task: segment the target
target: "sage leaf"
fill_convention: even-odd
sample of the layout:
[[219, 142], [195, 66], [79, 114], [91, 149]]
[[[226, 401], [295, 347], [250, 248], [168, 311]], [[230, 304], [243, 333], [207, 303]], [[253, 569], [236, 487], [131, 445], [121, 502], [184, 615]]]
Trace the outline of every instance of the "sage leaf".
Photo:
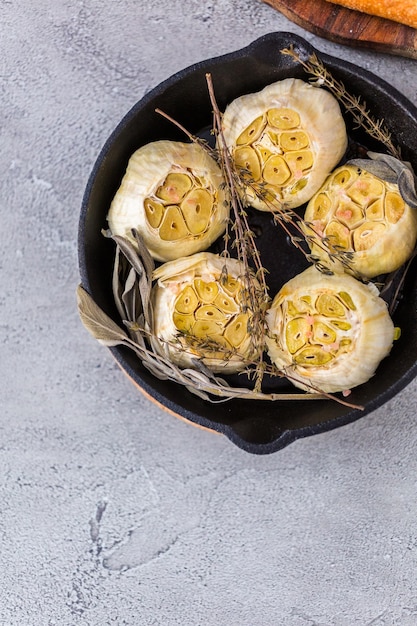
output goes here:
[[398, 185], [400, 193], [405, 202], [413, 209], [417, 209], [416, 179], [412, 171], [406, 168], [401, 173], [398, 178]]
[[146, 246], [143, 238], [140, 234], [136, 229], [132, 229], [132, 233], [134, 236], [138, 246], [138, 248], [145, 271], [148, 276], [152, 276], [155, 266], [154, 261], [148, 250]]
[[98, 306], [88, 292], [80, 285], [77, 287], [77, 302], [79, 315], [84, 326], [95, 339], [101, 344], [109, 347], [119, 345], [125, 342], [128, 338], [121, 328]]
[[125, 317], [125, 311], [122, 298], [122, 281], [120, 277], [122, 270], [122, 259], [119, 247], [116, 247], [115, 259], [114, 261], [112, 281], [112, 289], [115, 302], [117, 309], [119, 314], [122, 319]]
[[141, 237], [137, 231], [133, 230], [133, 233], [138, 243], [137, 249], [131, 241], [121, 236], [115, 235], [112, 237], [119, 246], [121, 250], [131, 265], [136, 270], [139, 276], [143, 272], [143, 268], [145, 265], [145, 272], [151, 275], [154, 268], [154, 263]]
[[191, 393], [196, 396], [205, 401], [214, 402], [205, 392], [203, 392], [195, 387], [191, 385], [185, 385], [185, 388]]
[[122, 296], [122, 300], [126, 314], [125, 315], [126, 319], [134, 323], [137, 321], [142, 312], [142, 304], [138, 292], [136, 277], [136, 273], [134, 268], [131, 268], [126, 279]]
[[172, 379], [166, 372], [157, 365], [149, 360], [144, 359], [142, 362], [145, 368], [152, 374], [156, 377], [161, 380], [168, 380]]
[[[152, 311], [150, 303], [150, 297], [152, 282], [152, 275], [154, 268], [154, 263], [141, 237], [137, 231], [132, 230], [137, 242], [138, 250], [130, 241], [123, 237], [119, 236], [113, 236], [114, 241], [116, 242], [119, 253], [123, 255], [130, 266], [140, 279], [136, 282], [134, 274], [128, 275], [122, 298], [124, 306], [125, 314], [130, 321], [136, 321], [139, 314], [143, 312], [146, 322], [151, 326], [152, 322]], [[117, 282], [113, 286], [115, 298], [120, 297], [119, 286]], [[119, 280], [125, 280], [118, 267]]]

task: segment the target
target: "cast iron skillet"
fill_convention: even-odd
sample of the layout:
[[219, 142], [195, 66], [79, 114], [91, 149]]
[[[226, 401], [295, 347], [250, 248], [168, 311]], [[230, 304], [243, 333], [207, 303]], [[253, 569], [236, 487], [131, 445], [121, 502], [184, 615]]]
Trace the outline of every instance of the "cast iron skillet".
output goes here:
[[[362, 96], [375, 118], [386, 120], [394, 142], [401, 146], [403, 158], [417, 168], [417, 109], [404, 97], [387, 83], [365, 70], [339, 59], [321, 54], [300, 37], [283, 32], [263, 36], [244, 49], [199, 63], [180, 71], [148, 93], [127, 113], [106, 142], [92, 170], [83, 199], [79, 227], [79, 264], [82, 284], [104, 311], [120, 323], [111, 293], [111, 276], [114, 253], [114, 244], [100, 233], [106, 226], [106, 214], [126, 168], [129, 157], [139, 147], [151, 141], [165, 139], [184, 141], [185, 137], [174, 125], [154, 111], [159, 107], [195, 134], [207, 135], [212, 118], [205, 74], [211, 72], [217, 101], [221, 110], [237, 96], [259, 90], [269, 83], [292, 76], [307, 79], [303, 69], [289, 57], [279, 51], [292, 45], [304, 57], [316, 52], [337, 79], [341, 79], [350, 93]], [[394, 317], [395, 324], [401, 327], [402, 335], [370, 381], [353, 390], [349, 400], [355, 404], [364, 406], [364, 410], [352, 409], [330, 400], [305, 401], [245, 401], [237, 399], [215, 404], [203, 401], [177, 384], [156, 379], [141, 364], [135, 355], [125, 348], [110, 348], [113, 355], [122, 369], [143, 392], [170, 412], [195, 424], [225, 434], [234, 444], [251, 453], [265, 454], [277, 451], [298, 438], [320, 433], [350, 423], [379, 407], [406, 386], [417, 373], [417, 281], [415, 267], [408, 274], [404, 289]], [[272, 298], [283, 283], [306, 267], [304, 259], [289, 243], [278, 227], [273, 227], [270, 215], [252, 210], [250, 214], [251, 227], [258, 233], [257, 239], [264, 264], [269, 271], [270, 294]], [[352, 141], [381, 152], [381, 146], [354, 129], [349, 114], [345, 114]], [[266, 390], [277, 389], [294, 392], [294, 388], [286, 380], [266, 381]]]

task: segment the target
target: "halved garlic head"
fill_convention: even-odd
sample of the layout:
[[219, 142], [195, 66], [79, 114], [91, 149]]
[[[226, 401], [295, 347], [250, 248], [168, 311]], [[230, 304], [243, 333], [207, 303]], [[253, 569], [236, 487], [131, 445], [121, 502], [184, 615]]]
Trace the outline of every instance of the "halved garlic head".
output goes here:
[[241, 279], [243, 266], [235, 259], [224, 259], [214, 254], [202, 252], [188, 257], [165, 263], [154, 271], [155, 284], [152, 290], [152, 299], [154, 314], [154, 324], [153, 333], [159, 340], [169, 358], [175, 363], [183, 367], [193, 367], [193, 359], [201, 359], [213, 372], [236, 372], [243, 369], [255, 353], [249, 330], [252, 314], [248, 308], [245, 288]]
[[324, 275], [312, 266], [286, 283], [275, 297], [267, 314], [268, 334], [266, 340], [269, 357], [288, 377], [295, 386], [305, 389], [333, 392], [347, 390], [366, 382], [374, 373], [380, 362], [390, 351], [394, 337], [394, 327], [385, 302], [379, 296], [376, 287], [371, 283], [366, 285], [347, 274]]
[[354, 166], [347, 165], [338, 168], [330, 175], [316, 195], [311, 199], [307, 207], [304, 218], [308, 225], [307, 234], [312, 235], [310, 242], [312, 253], [324, 261], [328, 258], [328, 253], [322, 243], [322, 237], [327, 237], [329, 252], [341, 251], [353, 253], [349, 266], [364, 277], [370, 278], [396, 270], [409, 258], [415, 246], [417, 238], [417, 211], [409, 207], [402, 198], [397, 185], [383, 180], [365, 170]]
[[224, 232], [230, 209], [220, 168], [201, 146], [194, 143], [189, 144], [164, 140], [160, 140], [146, 145], [136, 151], [131, 157], [121, 184], [111, 204], [107, 219], [112, 233], [126, 237], [135, 244], [131, 232], [132, 228], [136, 229], [142, 236], [152, 256], [159, 261], [165, 261], [192, 254], [206, 249]]
[[308, 201], [321, 185], [329, 173], [337, 164], [345, 152], [347, 144], [346, 129], [337, 100], [327, 91], [310, 85], [301, 80], [290, 78], [267, 86], [260, 92], [242, 96], [233, 101], [225, 110], [222, 122], [224, 137], [235, 164], [245, 184], [244, 192], [247, 202], [257, 209], [268, 211], [283, 205], [288, 208], [294, 208]]

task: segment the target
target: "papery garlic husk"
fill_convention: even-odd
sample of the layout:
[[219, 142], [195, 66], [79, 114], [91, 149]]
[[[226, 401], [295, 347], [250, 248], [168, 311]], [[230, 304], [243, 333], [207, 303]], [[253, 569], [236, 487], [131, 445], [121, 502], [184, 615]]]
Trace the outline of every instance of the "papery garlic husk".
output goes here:
[[130, 230], [135, 229], [141, 234], [150, 253], [156, 260], [166, 261], [189, 255], [208, 248], [224, 231], [230, 210], [227, 194], [221, 170], [213, 158], [198, 144], [162, 140], [150, 143], [138, 149], [130, 158], [125, 175], [110, 207], [107, 218], [112, 234], [126, 237], [135, 245], [137, 244]]
[[271, 211], [281, 207], [294, 208], [308, 201], [319, 188], [327, 176], [344, 155], [347, 145], [346, 127], [337, 101], [329, 92], [294, 78], [289, 78], [269, 85], [259, 92], [241, 96], [227, 106], [222, 119], [223, 136], [238, 171], [245, 185], [244, 193], [247, 203], [260, 210]]
[[[167, 357], [181, 367], [195, 367], [195, 359], [202, 360], [204, 364], [214, 372], [230, 373], [240, 371], [245, 368], [250, 360], [257, 356], [257, 349], [253, 344], [250, 332], [252, 313], [248, 307], [247, 294], [242, 278], [243, 268], [241, 263], [235, 259], [226, 259], [211, 253], [204, 252], [165, 263], [154, 271], [153, 277], [156, 281], [151, 294], [154, 321], [153, 334]], [[258, 282], [252, 277], [258, 287]]]
[[325, 275], [312, 266], [286, 283], [275, 297], [267, 314], [268, 335], [266, 341], [269, 356], [278, 368], [284, 372], [295, 386], [311, 391], [335, 392], [348, 390], [364, 383], [373, 376], [381, 360], [390, 353], [394, 337], [394, 327], [385, 302], [379, 297], [377, 288], [371, 283], [366, 284], [347, 274]]
[[[417, 241], [417, 211], [411, 208], [403, 199], [396, 184], [385, 181], [364, 169], [349, 164], [336, 169], [327, 179], [319, 191], [309, 202], [303, 219], [308, 225], [305, 229], [312, 253], [333, 269], [333, 265], [329, 263], [328, 253], [346, 252], [351, 253], [347, 269], [368, 278], [391, 272], [397, 269], [411, 256]], [[323, 246], [323, 236], [329, 244]]]

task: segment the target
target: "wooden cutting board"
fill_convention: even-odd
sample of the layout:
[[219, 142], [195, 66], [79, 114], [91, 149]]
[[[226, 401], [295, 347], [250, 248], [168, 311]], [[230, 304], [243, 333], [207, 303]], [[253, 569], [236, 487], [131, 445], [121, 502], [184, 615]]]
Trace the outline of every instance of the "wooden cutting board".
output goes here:
[[317, 35], [335, 42], [356, 47], [362, 47], [381, 52], [403, 56], [417, 59], [417, 30], [408, 26], [393, 21], [352, 10], [333, 4], [324, 0], [263, 0], [286, 16], [290, 20], [307, 30]]

